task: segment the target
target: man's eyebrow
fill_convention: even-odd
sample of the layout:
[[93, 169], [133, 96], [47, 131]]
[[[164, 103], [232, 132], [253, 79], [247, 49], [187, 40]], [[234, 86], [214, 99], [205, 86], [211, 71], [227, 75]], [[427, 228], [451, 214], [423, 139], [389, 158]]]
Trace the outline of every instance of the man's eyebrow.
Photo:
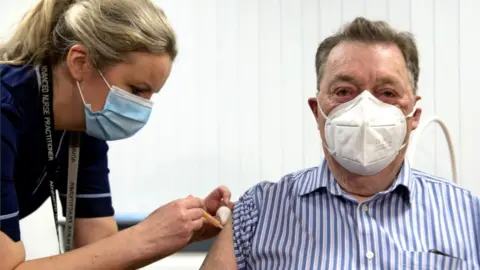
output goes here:
[[387, 84], [398, 85], [399, 83], [399, 81], [391, 77], [387, 77], [383, 76], [385, 77], [378, 77], [376, 80], [376, 84], [379, 85]]
[[358, 84], [358, 80], [356, 80], [353, 76], [345, 74], [338, 74], [336, 75], [335, 75], [332, 81], [333, 82], [345, 82], [354, 84]]
[[[332, 81], [333, 82], [342, 82], [351, 83], [357, 85], [359, 84], [359, 81], [353, 76], [346, 74], [337, 74]], [[398, 85], [400, 82], [396, 79], [390, 76], [381, 76], [376, 79], [375, 84], [379, 85], [383, 84], [387, 84]]]

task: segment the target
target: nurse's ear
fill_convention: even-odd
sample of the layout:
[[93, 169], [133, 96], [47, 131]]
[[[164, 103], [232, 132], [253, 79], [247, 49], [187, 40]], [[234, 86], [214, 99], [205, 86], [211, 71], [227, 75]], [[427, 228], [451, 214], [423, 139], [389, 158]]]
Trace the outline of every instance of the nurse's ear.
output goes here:
[[90, 61], [88, 60], [86, 48], [82, 45], [73, 45], [70, 49], [66, 57], [66, 65], [73, 79], [77, 82], [82, 82], [88, 74], [92, 69]]

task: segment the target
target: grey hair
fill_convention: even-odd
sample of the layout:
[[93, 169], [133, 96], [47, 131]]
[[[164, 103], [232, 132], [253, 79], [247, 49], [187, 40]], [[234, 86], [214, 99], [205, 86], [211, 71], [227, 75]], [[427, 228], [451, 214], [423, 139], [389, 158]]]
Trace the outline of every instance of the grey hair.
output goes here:
[[418, 50], [413, 35], [408, 32], [401, 32], [397, 31], [384, 21], [371, 21], [359, 16], [353, 21], [345, 26], [337, 33], [323, 40], [319, 46], [316, 53], [315, 64], [317, 79], [317, 91], [319, 91], [319, 87], [323, 74], [325, 64], [332, 49], [341, 42], [348, 41], [361, 42], [371, 44], [384, 43], [397, 45], [402, 53], [406, 63], [411, 82], [413, 93], [416, 94], [420, 69], [419, 64], [419, 59]]
[[86, 48], [89, 59], [98, 68], [127, 60], [126, 55], [131, 52], [146, 52], [154, 54], [168, 54], [174, 60], [177, 54], [177, 47], [175, 34], [162, 9], [156, 6], [149, 0], [40, 0], [22, 19], [12, 37], [5, 43], [0, 46], [0, 63], [15, 65], [31, 64], [36, 65], [41, 64], [44, 60], [48, 60], [53, 64], [57, 64], [65, 60], [66, 55], [71, 47], [76, 44], [81, 44]]

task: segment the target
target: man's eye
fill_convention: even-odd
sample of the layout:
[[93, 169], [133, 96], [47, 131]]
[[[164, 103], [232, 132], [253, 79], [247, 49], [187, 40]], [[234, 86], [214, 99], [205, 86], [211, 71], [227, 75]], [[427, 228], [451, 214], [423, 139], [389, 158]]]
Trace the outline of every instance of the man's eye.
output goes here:
[[396, 94], [392, 91], [386, 91], [382, 92], [382, 95], [386, 97], [394, 97], [395, 95]]
[[341, 88], [337, 90], [336, 93], [337, 96], [346, 96], [352, 93], [351, 92], [351, 91], [345, 88]]

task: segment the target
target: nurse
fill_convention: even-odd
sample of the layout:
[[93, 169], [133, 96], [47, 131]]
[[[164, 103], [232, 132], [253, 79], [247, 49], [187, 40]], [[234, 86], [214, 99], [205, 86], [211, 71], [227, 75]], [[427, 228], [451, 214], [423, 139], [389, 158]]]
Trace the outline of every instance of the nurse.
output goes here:
[[[22, 20], [11, 38], [0, 47], [1, 131], [0, 269], [125, 269], [138, 268], [170, 255], [192, 242], [212, 237], [219, 232], [207, 225], [202, 218], [203, 208], [213, 214], [223, 203], [232, 208], [229, 190], [221, 186], [204, 199], [191, 196], [171, 202], [157, 209], [139, 224], [117, 233], [109, 186], [106, 141], [123, 139], [132, 136], [146, 124], [153, 105], [150, 98], [162, 88], [166, 81], [177, 53], [175, 35], [162, 10], [148, 0], [69, 0], [41, 0]], [[73, 251], [47, 258], [25, 261], [25, 251], [20, 238], [19, 220], [35, 211], [50, 196], [54, 215], [57, 224], [56, 190], [59, 193], [66, 222], [66, 249]], [[132, 157], [131, 163], [142, 162], [140, 157]]]

